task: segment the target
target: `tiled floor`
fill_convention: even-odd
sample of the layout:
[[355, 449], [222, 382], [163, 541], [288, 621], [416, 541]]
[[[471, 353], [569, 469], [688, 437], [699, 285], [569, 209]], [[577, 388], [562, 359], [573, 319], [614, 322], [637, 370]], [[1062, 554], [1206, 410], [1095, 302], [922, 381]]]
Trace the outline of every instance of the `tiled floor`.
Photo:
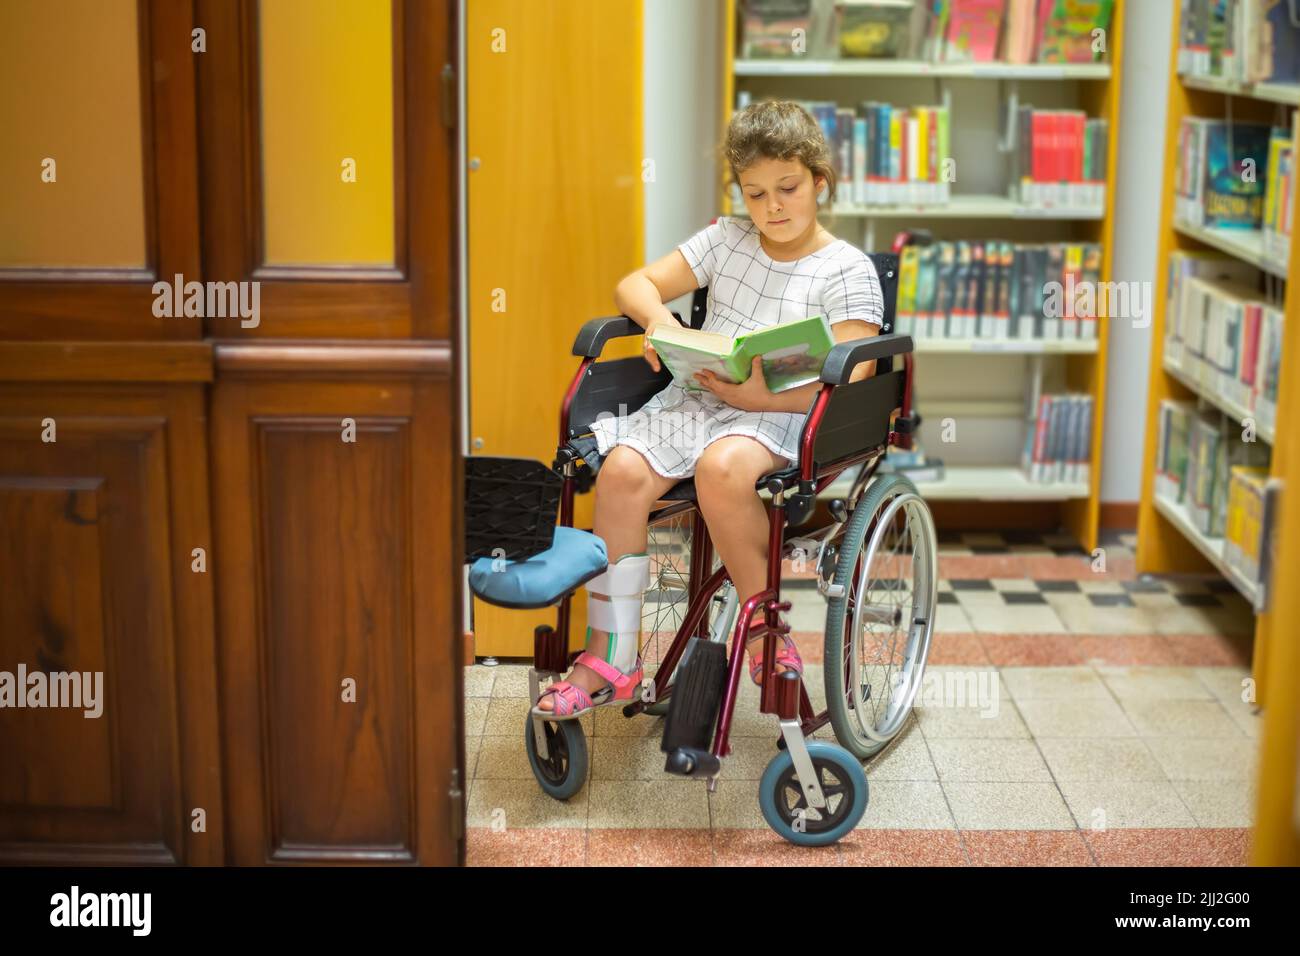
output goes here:
[[[530, 772], [522, 741], [527, 692], [526, 665], [506, 663], [466, 668], [469, 860], [472, 865], [570, 864], [765, 865], [1243, 865], [1247, 858], [1260, 717], [1244, 700], [1253, 622], [1247, 604], [1217, 579], [1135, 579], [1130, 537], [1107, 543], [1103, 563], [1061, 537], [946, 535], [940, 546], [941, 604], [918, 714], [886, 751], [866, 765], [871, 801], [856, 831], [832, 848], [793, 847], [768, 830], [758, 808], [758, 780], [776, 751], [776, 720], [757, 713], [757, 689], [746, 681], [735, 717], [732, 752], [711, 795], [703, 782], [667, 776], [658, 744], [663, 722], [645, 715], [629, 720], [611, 706], [584, 720], [592, 760], [587, 786], [565, 804], [543, 795]], [[823, 708], [821, 634], [826, 606], [808, 576], [790, 573], [784, 586], [814, 705]], [[944, 690], [978, 685], [995, 691], [972, 706]], [[835, 739], [828, 726], [816, 736]]]

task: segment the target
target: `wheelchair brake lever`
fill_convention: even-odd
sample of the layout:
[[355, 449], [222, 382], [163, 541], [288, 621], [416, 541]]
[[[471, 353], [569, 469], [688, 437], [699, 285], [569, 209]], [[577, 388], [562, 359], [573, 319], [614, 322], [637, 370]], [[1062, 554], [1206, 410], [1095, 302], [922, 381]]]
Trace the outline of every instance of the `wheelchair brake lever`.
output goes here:
[[557, 449], [557, 455], [552, 465], [552, 469], [563, 476], [573, 478], [575, 493], [582, 494], [588, 492], [595, 484], [595, 470], [583, 459], [581, 464], [577, 464], [580, 457], [579, 452], [567, 444]]

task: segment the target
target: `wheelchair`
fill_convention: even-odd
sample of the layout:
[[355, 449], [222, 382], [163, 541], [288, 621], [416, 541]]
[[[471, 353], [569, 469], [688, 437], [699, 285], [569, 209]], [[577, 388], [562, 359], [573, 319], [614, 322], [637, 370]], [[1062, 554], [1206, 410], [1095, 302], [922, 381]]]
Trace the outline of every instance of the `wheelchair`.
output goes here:
[[[759, 479], [769, 519], [769, 556], [766, 589], [739, 596], [714, 552], [689, 478], [661, 497], [649, 516], [651, 582], [642, 606], [641, 657], [659, 668], [643, 685], [641, 698], [623, 706], [623, 716], [664, 716], [665, 772], [705, 780], [713, 792], [729, 743], [749, 639], [764, 637], [759, 711], [778, 720], [777, 752], [760, 780], [760, 808], [769, 827], [795, 845], [818, 846], [835, 843], [858, 824], [868, 804], [868, 785], [862, 763], [880, 752], [904, 728], [921, 685], [937, 611], [937, 542], [931, 512], [910, 480], [879, 470], [889, 446], [909, 448], [920, 419], [912, 410], [912, 340], [892, 332], [899, 265], [896, 254], [871, 254], [886, 302], [879, 336], [834, 345], [802, 431], [798, 463]], [[607, 569], [603, 540], [573, 526], [574, 496], [594, 485], [595, 442], [589, 426], [602, 413], [635, 411], [671, 380], [666, 368], [656, 373], [641, 356], [598, 361], [607, 341], [644, 332], [631, 318], [593, 318], [581, 328], [571, 351], [581, 360], [561, 403], [557, 455], [550, 468], [537, 461], [483, 456], [466, 457], [466, 558], [475, 595], [506, 607], [557, 607], [556, 624], [536, 627], [529, 685], [532, 707], [548, 682], [562, 678], [579, 652], [568, 653], [570, 602], [578, 587]], [[778, 615], [792, 606], [780, 596], [783, 561], [815, 572], [817, 590], [827, 601], [824, 662], [826, 711], [816, 712], [801, 674], [774, 671], [777, 641], [791, 629]], [[533, 773], [544, 792], [561, 801], [579, 792], [588, 774], [588, 750], [581, 720], [548, 720], [525, 716], [524, 739]], [[692, 298], [691, 327], [703, 325], [709, 290], [701, 287]], [[850, 383], [853, 368], [874, 358], [875, 375]], [[829, 722], [838, 743], [808, 738]], [[836, 498], [818, 498], [836, 480]]]

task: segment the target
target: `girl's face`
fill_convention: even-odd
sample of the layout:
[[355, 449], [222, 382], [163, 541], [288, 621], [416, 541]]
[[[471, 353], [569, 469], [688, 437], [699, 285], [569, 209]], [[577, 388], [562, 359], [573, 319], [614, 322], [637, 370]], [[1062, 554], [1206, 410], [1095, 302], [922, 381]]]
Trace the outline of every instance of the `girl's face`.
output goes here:
[[789, 242], [801, 236], [815, 223], [817, 211], [817, 194], [825, 182], [824, 177], [814, 177], [810, 169], [797, 158], [786, 160], [763, 158], [740, 173], [739, 180], [749, 214], [762, 233], [774, 242]]

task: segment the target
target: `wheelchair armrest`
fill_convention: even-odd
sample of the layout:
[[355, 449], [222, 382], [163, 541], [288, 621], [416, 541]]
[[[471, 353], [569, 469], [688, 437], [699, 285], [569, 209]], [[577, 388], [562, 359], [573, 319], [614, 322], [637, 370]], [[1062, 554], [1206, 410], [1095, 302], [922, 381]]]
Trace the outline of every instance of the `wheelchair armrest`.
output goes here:
[[838, 385], [848, 384], [853, 371], [859, 363], [911, 352], [913, 348], [913, 341], [910, 335], [898, 334], [885, 334], [838, 343], [833, 346], [823, 364], [820, 379], [823, 383]]
[[[599, 357], [606, 341], [610, 339], [643, 334], [644, 330], [639, 324], [626, 316], [616, 316], [591, 319], [580, 328], [572, 348], [572, 355], [593, 358]], [[681, 324], [681, 317], [675, 311], [672, 316]]]

